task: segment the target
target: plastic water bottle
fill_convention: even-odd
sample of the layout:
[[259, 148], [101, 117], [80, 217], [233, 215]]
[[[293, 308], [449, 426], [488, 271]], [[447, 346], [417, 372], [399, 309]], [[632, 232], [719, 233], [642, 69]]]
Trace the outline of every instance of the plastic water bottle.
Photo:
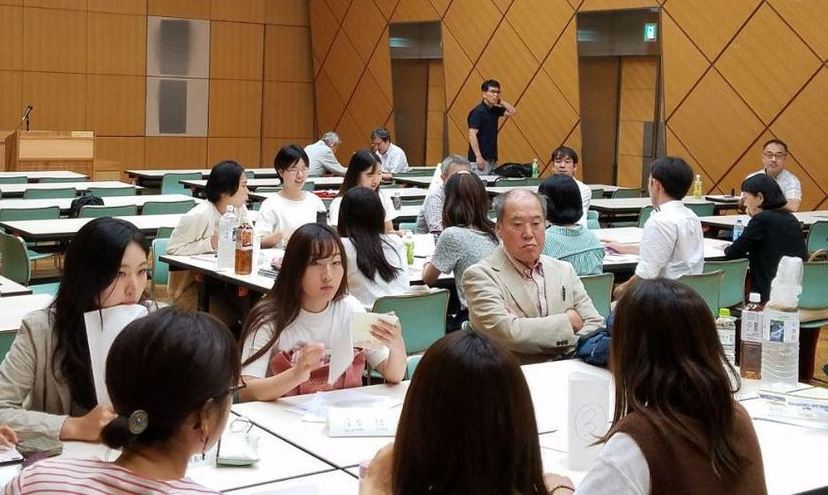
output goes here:
[[719, 311], [719, 316], [716, 320], [716, 326], [720, 341], [726, 357], [730, 364], [735, 367], [735, 345], [736, 335], [735, 321], [731, 317], [729, 308], [721, 308]]
[[539, 172], [540, 174], [538, 160], [539, 159], [535, 158], [532, 163], [532, 177], [535, 178], [539, 177]]
[[702, 195], [703, 189], [702, 179], [700, 174], [697, 174], [693, 185], [693, 197], [697, 199], [701, 199]]
[[407, 229], [403, 238], [403, 242], [405, 247], [408, 265], [413, 265], [414, 261], [414, 238], [412, 232]]
[[763, 308], [761, 302], [761, 297], [759, 293], [752, 292], [749, 296], [749, 304], [744, 307], [741, 316], [740, 373], [742, 377], [750, 379], [761, 379], [761, 350], [763, 315]]
[[742, 234], [744, 230], [744, 224], [743, 224], [741, 219], [737, 219], [732, 232], [732, 241], [736, 241]]
[[238, 221], [232, 205], [227, 205], [226, 210], [219, 221], [219, 233], [217, 255], [217, 270], [233, 270], [235, 266], [235, 252], [234, 231], [237, 225]]
[[761, 372], [762, 380], [772, 387], [780, 385], [795, 385], [798, 381], [799, 349], [799, 323], [798, 300], [801, 289], [803, 264], [800, 258], [783, 256], [780, 261], [776, 276], [772, 282], [770, 299], [766, 305], [763, 316]]

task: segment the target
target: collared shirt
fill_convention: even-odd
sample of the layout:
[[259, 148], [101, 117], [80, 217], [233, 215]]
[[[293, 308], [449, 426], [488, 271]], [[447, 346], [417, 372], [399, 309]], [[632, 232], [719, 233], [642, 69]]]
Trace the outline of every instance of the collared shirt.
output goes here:
[[[784, 169], [774, 178], [780, 187], [786, 199], [791, 199], [802, 200], [802, 190], [800, 181], [795, 175], [786, 169]], [[767, 173], [764, 169], [747, 176], [750, 177], [762, 173]]]
[[408, 172], [409, 166], [406, 155], [403, 149], [393, 143], [389, 143], [389, 148], [385, 154], [378, 153], [381, 162], [383, 172], [394, 173]]
[[680, 201], [673, 200], [663, 204], [652, 215], [645, 225], [640, 245], [640, 259], [635, 273], [639, 278], [648, 279], [661, 277], [676, 279], [684, 275], [702, 273], [704, 258], [704, 247], [701, 222], [695, 214]]
[[575, 178], [575, 181], [579, 188], [581, 195], [583, 211], [582, 216], [577, 223], [586, 227], [587, 225], [588, 212], [592, 196], [592, 191], [590, 187], [579, 180]]
[[[482, 102], [472, 109], [467, 118], [467, 123], [469, 128], [478, 130], [477, 137], [479, 150], [483, 158], [488, 162], [497, 162], [498, 156], [497, 140], [498, 128], [498, 119], [504, 115], [506, 111], [503, 106], [494, 106], [490, 107]], [[468, 146], [468, 158], [473, 164], [476, 160], [476, 157], [470, 145]], [[477, 169], [473, 165], [472, 170]]]
[[443, 229], [442, 217], [445, 198], [445, 186], [441, 184], [437, 187], [428, 193], [422, 205], [417, 217], [416, 224], [416, 233], [425, 234], [433, 232], [441, 232]]
[[548, 316], [548, 305], [546, 295], [546, 289], [542, 263], [540, 257], [531, 268], [527, 266], [513, 257], [504, 246], [503, 251], [513, 266], [520, 275], [524, 286], [538, 310], [540, 317]]

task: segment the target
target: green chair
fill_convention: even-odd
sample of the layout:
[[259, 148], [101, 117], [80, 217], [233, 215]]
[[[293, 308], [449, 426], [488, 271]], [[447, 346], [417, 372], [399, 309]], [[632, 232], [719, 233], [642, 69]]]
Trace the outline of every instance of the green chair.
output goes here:
[[643, 228], [649, 218], [652, 214], [654, 210], [653, 206], [650, 205], [643, 207], [639, 214], [638, 227]]
[[54, 283], [35, 285], [30, 285], [32, 272], [31, 267], [31, 259], [25, 242], [20, 238], [6, 233], [0, 232], [0, 275], [22, 285], [28, 286], [32, 289], [34, 293], [56, 294], [59, 283]]
[[739, 259], [723, 261], [705, 261], [703, 270], [705, 273], [717, 271], [723, 271], [722, 285], [719, 300], [720, 307], [727, 307], [729, 308], [742, 305], [744, 301], [745, 282], [748, 269], [748, 259]]
[[410, 167], [407, 171], [393, 174], [394, 177], [413, 177], [432, 176], [435, 172], [432, 170], [427, 168], [425, 169], [421, 169], [417, 167]]
[[501, 177], [496, 179], [494, 185], [498, 187], [506, 187], [525, 186], [529, 185], [528, 178], [515, 178]]
[[828, 249], [828, 221], [818, 221], [810, 226], [807, 237], [807, 251], [809, 254], [821, 249]]
[[255, 173], [251, 170], [245, 170], [244, 173], [247, 179], [250, 180], [255, 178]]
[[183, 214], [189, 212], [195, 205], [195, 200], [184, 200], [182, 201], [167, 202], [163, 201], [149, 201], [144, 204], [140, 215], [176, 214]]
[[417, 355], [408, 356], [406, 361], [406, 379], [411, 380], [414, 373], [423, 355], [419, 354]]
[[90, 187], [89, 190], [92, 195], [100, 197], [127, 196], [131, 196], [136, 195], [136, 186], [125, 186], [123, 187]]
[[641, 190], [634, 188], [619, 188], [613, 192], [611, 197], [614, 199], [623, 198], [641, 198]]
[[156, 234], [156, 238], [158, 238], [169, 239], [174, 229], [175, 228], [169, 227], [159, 227]]
[[720, 298], [722, 283], [724, 275], [724, 271], [718, 270], [716, 271], [694, 275], [686, 275], [679, 278], [678, 281], [696, 291], [704, 300], [708, 306], [714, 318], [718, 316], [720, 305]]
[[603, 273], [601, 274], [583, 276], [579, 277], [596, 310], [605, 318], [610, 314], [611, 308], [611, 299], [614, 280], [614, 273]]
[[[800, 316], [809, 311], [815, 311], [823, 314], [828, 313], [828, 262], [809, 262], [804, 264], [802, 285], [803, 289], [799, 299]], [[813, 377], [817, 345], [821, 328], [828, 325], [828, 319], [818, 319], [800, 323], [800, 342], [799, 377], [800, 381], [807, 382]]]
[[278, 192], [282, 190], [282, 186], [264, 186], [262, 187], [258, 187], [254, 190], [258, 193], [271, 193]]
[[426, 292], [386, 296], [380, 297], [375, 301], [372, 311], [376, 313], [383, 313], [394, 312], [401, 322], [403, 338], [406, 345], [406, 353], [411, 354], [425, 351], [430, 345], [445, 335], [446, 331], [446, 316], [449, 297], [449, 292], [445, 289], [433, 289]]
[[400, 222], [398, 228], [399, 231], [408, 230], [412, 232], [412, 233], [416, 232], [416, 226], [417, 226], [416, 222]]
[[0, 363], [3, 360], [9, 351], [16, 337], [17, 331], [13, 330], [14, 331], [6, 331], [0, 332]]
[[538, 186], [542, 183], [544, 179], [539, 177], [528, 177], [527, 179], [526, 177], [527, 184], [525, 185], [534, 186]]
[[79, 218], [96, 218], [105, 217], [128, 216], [132, 216], [137, 215], [137, 205], [108, 206], [87, 205], [80, 208]]
[[[60, 209], [57, 205], [48, 207], [34, 208], [12, 208], [0, 209], [0, 222], [13, 221], [42, 220], [47, 220], [58, 219], [60, 215]], [[29, 260], [35, 261], [52, 256], [52, 253], [42, 253], [34, 251], [32, 248], [38, 245], [35, 243], [30, 243], [27, 248]]]
[[685, 203], [685, 205], [691, 210], [699, 217], [714, 216], [714, 209], [715, 205], [712, 203]]
[[599, 213], [596, 211], [591, 209], [587, 211], [587, 225], [588, 229], [600, 229], [601, 227], [599, 221]]
[[[253, 201], [249, 209], [251, 211], [259, 211], [263, 202], [264, 201]], [[325, 204], [326, 208], [327, 209], [329, 205]]]
[[311, 181], [306, 181], [303, 185], [302, 190], [304, 191], [308, 191], [313, 192], [315, 189], [315, 183]]
[[8, 176], [6, 177], [0, 177], [0, 184], [26, 184], [28, 181], [27, 177], [23, 176]]
[[160, 256], [166, 253], [167, 247], [169, 242], [169, 238], [157, 238], [152, 241], [151, 249], [152, 251], [152, 268], [151, 287], [154, 294], [156, 285], [167, 285], [169, 274], [169, 266], [167, 263], [160, 261]]
[[180, 183], [181, 180], [198, 180], [202, 179], [202, 173], [167, 173], [163, 175], [161, 185], [161, 194], [180, 194], [192, 196], [192, 190]]
[[425, 198], [421, 197], [401, 197], [401, 205], [417, 206], [421, 206], [424, 202]]
[[86, 182], [88, 178], [84, 177], [63, 178], [55, 177], [48, 177], [39, 179], [38, 183], [71, 183]]
[[600, 199], [604, 197], [604, 189], [602, 188], [592, 188], [591, 191], [591, 199]]
[[57, 199], [74, 198], [78, 191], [72, 187], [67, 188], [40, 189], [38, 188], [26, 189], [23, 194], [23, 199]]

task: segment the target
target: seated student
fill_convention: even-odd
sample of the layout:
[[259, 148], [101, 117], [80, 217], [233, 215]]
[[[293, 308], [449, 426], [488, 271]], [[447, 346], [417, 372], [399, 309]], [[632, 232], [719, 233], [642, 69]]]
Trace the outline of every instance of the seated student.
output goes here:
[[381, 162], [382, 173], [390, 180], [391, 174], [407, 172], [409, 168], [407, 157], [404, 150], [392, 142], [390, 132], [384, 127], [374, 129], [371, 133], [371, 149], [380, 158]]
[[466, 270], [462, 282], [469, 307], [472, 328], [496, 337], [524, 363], [543, 361], [567, 352], [575, 343], [577, 332], [590, 332], [603, 325], [603, 319], [596, 310], [572, 266], [541, 254], [544, 243], [545, 209], [541, 196], [524, 189], [515, 189], [495, 198], [494, 204], [497, 215], [496, 230], [502, 244], [489, 256]]
[[547, 209], [546, 218], [550, 225], [546, 228], [543, 254], [570, 263], [579, 276], [584, 275], [601, 274], [603, 270], [604, 249], [594, 232], [578, 222], [582, 215], [582, 205], [579, 187], [570, 175], [557, 175], [546, 178], [539, 188], [539, 193], [546, 197]]
[[[423, 267], [422, 279], [425, 284], [432, 285], [436, 283], [441, 273], [453, 273], [455, 280], [461, 281], [466, 270], [471, 266], [489, 256], [499, 246], [494, 223], [488, 217], [489, 199], [484, 184], [477, 175], [466, 172], [453, 175], [445, 186], [445, 206], [442, 210], [443, 219], [441, 223], [446, 228], [438, 238], [432, 259]], [[449, 325], [452, 328], [459, 328], [462, 323], [468, 320], [468, 305], [462, 283], [456, 283], [461, 309]]]
[[800, 181], [785, 165], [788, 154], [788, 148], [786, 143], [778, 139], [774, 138], [766, 142], [763, 147], [762, 158], [762, 170], [752, 173], [747, 177], [751, 177], [757, 174], [765, 174], [773, 178], [780, 187], [787, 201], [786, 207], [788, 211], [794, 212], [798, 211], [801, 206], [802, 198], [802, 189]]
[[576, 223], [587, 227], [587, 212], [589, 211], [592, 195], [592, 191], [590, 187], [579, 180], [575, 176], [575, 172], [578, 167], [578, 155], [575, 150], [566, 146], [560, 146], [552, 152], [551, 158], [553, 162], [555, 175], [572, 177], [578, 187], [580, 197], [582, 204], [582, 215]]
[[[349, 342], [351, 314], [366, 311], [357, 299], [348, 295], [348, 285], [344, 275], [347, 256], [338, 235], [328, 225], [308, 224], [296, 230], [287, 246], [281, 269], [272, 290], [255, 305], [248, 316], [242, 336], [242, 374], [247, 386], [241, 393], [241, 399], [268, 401], [290, 394], [327, 389], [327, 372], [321, 384], [311, 380], [311, 372], [321, 367], [326, 354], [345, 339]], [[406, 365], [406, 354], [400, 326], [381, 321], [372, 327], [371, 334], [384, 345], [377, 348], [355, 352], [351, 370], [337, 380], [336, 388], [361, 385], [361, 367], [367, 362], [390, 382], [395, 383], [403, 379]]]
[[102, 431], [103, 442], [110, 448], [122, 450], [114, 462], [92, 459], [59, 459], [41, 461], [22, 471], [6, 488], [6, 494], [57, 493], [111, 494], [116, 493], [195, 494], [216, 493], [184, 477], [191, 456], [211, 449], [220, 439], [229, 415], [231, 400], [239, 379], [239, 354], [233, 336], [219, 321], [204, 313], [183, 313], [168, 307], [131, 323], [115, 338], [108, 356], [106, 370], [107, 389], [117, 415]]
[[344, 176], [347, 169], [340, 164], [335, 155], [336, 152], [341, 143], [340, 137], [334, 132], [328, 131], [321, 136], [320, 140], [303, 148], [309, 159], [306, 163], [308, 170], [308, 175], [314, 177], [321, 176], [325, 174], [332, 174], [338, 176]]
[[432, 233], [440, 233], [444, 230], [443, 219], [443, 212], [446, 195], [444, 186], [453, 175], [460, 172], [470, 172], [470, 164], [467, 159], [459, 155], [450, 155], [443, 160], [439, 169], [440, 173], [438, 183], [432, 187], [430, 186], [417, 217], [416, 224], [416, 232], [421, 234]]
[[380, 161], [375, 154], [367, 150], [359, 150], [351, 158], [342, 184], [336, 197], [332, 200], [329, 210], [329, 224], [334, 226], [338, 225], [340, 204], [345, 193], [355, 187], [366, 187], [377, 192], [381, 201], [384, 213], [384, 220], [385, 232], [393, 232], [392, 220], [398, 216], [392, 201], [379, 187], [382, 178]]
[[600, 440], [604, 445], [575, 493], [579, 495], [604, 494], [696, 494], [761, 495], [767, 493], [761, 452], [751, 418], [742, 406], [733, 400], [731, 379], [738, 380], [738, 374], [726, 360], [717, 334], [714, 320], [705, 302], [697, 293], [676, 281], [660, 278], [640, 281], [630, 288], [618, 302], [611, 346], [610, 369], [615, 385], [614, 415], [610, 431]]
[[84, 320], [84, 312], [126, 304], [145, 302], [144, 292], [147, 281], [147, 258], [149, 249], [143, 234], [131, 223], [112, 217], [93, 219], [81, 228], [69, 244], [65, 258], [63, 276], [55, 299], [49, 307], [30, 313], [24, 318], [11, 348], [0, 366], [0, 423], [12, 427], [22, 440], [43, 435], [51, 439], [97, 441], [100, 437], [101, 429], [115, 417], [110, 408], [97, 405]]
[[770, 286], [782, 256], [800, 257], [804, 260], [807, 255], [802, 229], [799, 220], [786, 209], [787, 201], [781, 189], [775, 180], [766, 174], [757, 174], [746, 179], [741, 187], [747, 212], [751, 217], [741, 236], [724, 250], [725, 258], [730, 259], [748, 257], [750, 270], [751, 291], [760, 293], [763, 301], [767, 301], [770, 295]]
[[544, 478], [535, 414], [528, 386], [521, 369], [509, 353], [494, 341], [483, 335], [469, 330], [460, 330], [444, 337], [432, 345], [425, 353], [413, 376], [403, 407], [394, 443], [380, 450], [368, 467], [360, 492], [369, 495], [412, 494], [549, 494]]
[[355, 187], [343, 195], [340, 210], [341, 221], [338, 225], [338, 231], [341, 237], [347, 260], [347, 279], [350, 294], [358, 299], [363, 306], [370, 308], [378, 297], [406, 293], [409, 289], [409, 278], [406, 251], [401, 238], [397, 235], [385, 234], [383, 207], [377, 193], [365, 187]]
[[279, 192], [265, 200], [261, 205], [255, 225], [255, 233], [263, 235], [261, 242], [261, 248], [284, 247], [293, 232], [302, 225], [317, 222], [317, 212], [325, 212], [325, 206], [321, 199], [311, 192], [304, 191], [303, 187], [308, 176], [308, 157], [301, 148], [292, 144], [281, 147], [274, 160], [274, 167], [283, 187]]
[[612, 242], [606, 244], [610, 249], [623, 254], [640, 254], [640, 259], [633, 276], [627, 282], [617, 285], [612, 294], [617, 298], [638, 279], [649, 279], [659, 277], [676, 279], [684, 275], [702, 273], [704, 260], [704, 243], [701, 223], [695, 213], [684, 205], [682, 201], [694, 180], [693, 170], [683, 159], [676, 157], [663, 157], [653, 162], [648, 183], [648, 189], [652, 204], [655, 210], [644, 226], [642, 238], [639, 245], [631, 245]]

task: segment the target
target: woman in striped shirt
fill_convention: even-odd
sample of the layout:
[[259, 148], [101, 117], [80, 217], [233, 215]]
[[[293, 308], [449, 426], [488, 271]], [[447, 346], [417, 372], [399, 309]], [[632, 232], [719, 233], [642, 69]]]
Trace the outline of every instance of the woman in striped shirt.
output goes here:
[[206, 452], [219, 440], [226, 423], [233, 393], [238, 389], [240, 367], [238, 350], [232, 335], [222, 323], [205, 313], [185, 313], [169, 307], [130, 323], [114, 341], [107, 359], [106, 374], [107, 388], [117, 417], [103, 429], [102, 439], [111, 449], [121, 449], [121, 453], [114, 462], [57, 458], [40, 462], [24, 470], [6, 486], [5, 494], [66, 493], [103, 495], [122, 494], [217, 494], [184, 477], [188, 462], [194, 454]]

